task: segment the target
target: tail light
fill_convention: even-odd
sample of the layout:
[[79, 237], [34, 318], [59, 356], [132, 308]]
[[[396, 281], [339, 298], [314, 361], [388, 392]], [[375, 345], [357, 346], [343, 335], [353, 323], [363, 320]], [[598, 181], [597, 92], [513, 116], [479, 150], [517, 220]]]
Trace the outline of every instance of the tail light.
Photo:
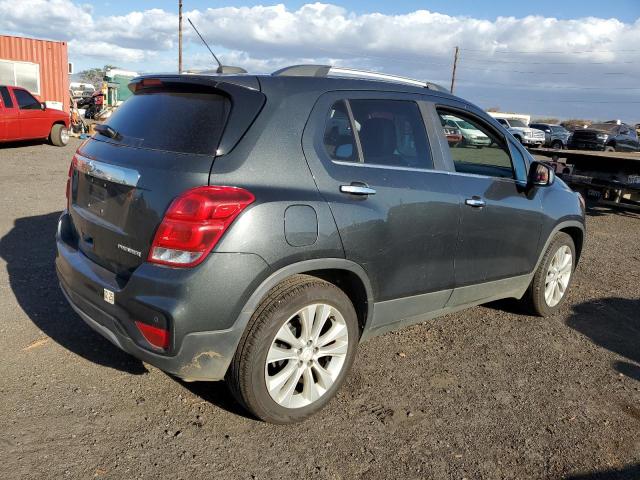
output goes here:
[[225, 186], [205, 186], [188, 190], [173, 201], [158, 228], [149, 253], [148, 262], [179, 267], [193, 267], [203, 261], [238, 215], [255, 200], [254, 195], [241, 188]]
[[67, 183], [66, 184], [66, 192], [67, 208], [69, 209], [71, 202], [71, 191], [72, 177], [77, 160], [75, 154], [69, 166]]
[[141, 333], [148, 342], [155, 347], [167, 350], [169, 346], [169, 332], [168, 330], [156, 327], [137, 321], [135, 321], [136, 326]]

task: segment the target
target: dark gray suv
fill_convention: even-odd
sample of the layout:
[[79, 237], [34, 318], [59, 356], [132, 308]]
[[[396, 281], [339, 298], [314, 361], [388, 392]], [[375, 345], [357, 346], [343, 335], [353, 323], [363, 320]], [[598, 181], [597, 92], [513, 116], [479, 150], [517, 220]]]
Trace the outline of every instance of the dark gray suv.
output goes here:
[[[321, 409], [338, 390], [353, 362], [358, 343], [373, 336], [471, 306], [503, 298], [524, 298], [538, 315], [553, 315], [562, 305], [584, 242], [584, 207], [580, 196], [570, 190], [545, 164], [539, 163], [499, 124], [480, 109], [430, 84], [392, 76], [320, 66], [296, 66], [268, 75], [153, 75], [132, 80], [133, 95], [77, 152], [71, 164], [67, 189], [68, 205], [58, 224], [56, 265], [61, 287], [76, 312], [95, 330], [132, 355], [188, 381], [226, 379], [235, 396], [253, 415], [276, 424], [298, 421]], [[473, 134], [491, 139], [485, 149], [450, 145], [441, 126], [444, 117], [468, 124]]]

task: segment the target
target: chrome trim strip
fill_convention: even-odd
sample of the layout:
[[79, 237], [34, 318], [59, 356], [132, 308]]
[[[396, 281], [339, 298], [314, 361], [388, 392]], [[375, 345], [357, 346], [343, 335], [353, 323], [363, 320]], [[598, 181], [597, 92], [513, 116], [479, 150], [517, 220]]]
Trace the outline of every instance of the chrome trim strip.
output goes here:
[[136, 187], [140, 177], [140, 173], [136, 170], [117, 166], [95, 160], [90, 159], [76, 153], [76, 167], [78, 171], [99, 179], [118, 184], [132, 187]]
[[378, 169], [415, 172], [424, 172], [437, 173], [448, 174], [449, 172], [445, 170], [410, 167], [397, 166], [378, 164], [369, 164], [365, 163], [355, 162], [336, 160], [331, 159], [331, 162], [336, 165]]

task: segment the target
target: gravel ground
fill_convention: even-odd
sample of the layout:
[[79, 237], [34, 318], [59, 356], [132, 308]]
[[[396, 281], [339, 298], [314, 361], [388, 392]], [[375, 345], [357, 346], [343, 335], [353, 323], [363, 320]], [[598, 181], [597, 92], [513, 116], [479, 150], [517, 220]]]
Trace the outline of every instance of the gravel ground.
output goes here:
[[640, 478], [640, 214], [591, 208], [588, 219], [588, 241], [567, 303], [557, 318], [541, 319], [524, 315], [514, 302], [503, 302], [448, 316], [363, 343], [352, 374], [335, 400], [322, 413], [297, 426], [272, 426], [248, 418], [236, 406], [223, 383], [185, 384], [123, 353], [85, 326], [66, 304], [57, 286], [53, 265], [55, 220], [63, 206], [67, 167], [78, 140], [63, 149], [36, 144], [0, 148], [0, 454], [0, 478], [195, 478], [441, 479]]

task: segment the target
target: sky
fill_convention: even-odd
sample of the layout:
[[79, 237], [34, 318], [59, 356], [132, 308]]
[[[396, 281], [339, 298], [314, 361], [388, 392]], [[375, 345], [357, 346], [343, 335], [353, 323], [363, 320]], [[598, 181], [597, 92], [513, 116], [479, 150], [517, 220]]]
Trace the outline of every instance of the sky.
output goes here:
[[[191, 18], [224, 64], [241, 66], [253, 73], [269, 73], [283, 66], [301, 63], [334, 64], [409, 76], [450, 86], [454, 47], [460, 47], [455, 93], [485, 108], [499, 107], [502, 111], [528, 113], [535, 117], [616, 119], [640, 123], [640, 0], [595, 1], [591, 0], [480, 1], [460, 0], [384, 0], [316, 2], [294, 1], [280, 2], [183, 0], [184, 17]], [[109, 64], [140, 72], [175, 71], [177, 67], [177, 0], [122, 1], [56, 0], [0, 0], [0, 33], [68, 41], [70, 59], [77, 70]], [[188, 69], [210, 68], [213, 60], [185, 20], [184, 66]]]

